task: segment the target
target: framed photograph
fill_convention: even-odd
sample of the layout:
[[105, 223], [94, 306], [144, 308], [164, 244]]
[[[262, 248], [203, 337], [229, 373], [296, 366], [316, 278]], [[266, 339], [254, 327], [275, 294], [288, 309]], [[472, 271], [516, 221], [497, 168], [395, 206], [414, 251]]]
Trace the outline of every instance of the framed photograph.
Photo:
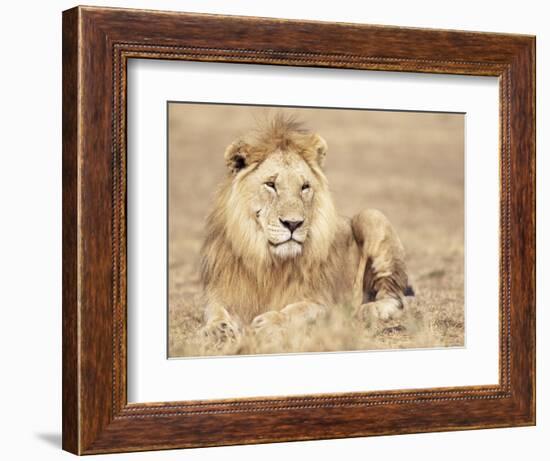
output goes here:
[[535, 417], [535, 38], [531, 36], [88, 7], [76, 7], [63, 13], [63, 449], [78, 454], [85, 454], [533, 425]]

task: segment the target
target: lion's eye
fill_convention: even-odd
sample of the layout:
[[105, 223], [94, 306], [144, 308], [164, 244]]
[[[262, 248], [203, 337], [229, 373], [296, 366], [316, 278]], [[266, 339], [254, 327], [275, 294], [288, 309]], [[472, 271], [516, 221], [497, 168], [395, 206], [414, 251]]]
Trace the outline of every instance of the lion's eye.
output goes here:
[[302, 191], [306, 191], [310, 189], [310, 185], [307, 183], [306, 183], [302, 185]]
[[276, 190], [275, 183], [271, 181], [269, 181], [265, 183], [265, 187], [266, 186], [271, 189]]

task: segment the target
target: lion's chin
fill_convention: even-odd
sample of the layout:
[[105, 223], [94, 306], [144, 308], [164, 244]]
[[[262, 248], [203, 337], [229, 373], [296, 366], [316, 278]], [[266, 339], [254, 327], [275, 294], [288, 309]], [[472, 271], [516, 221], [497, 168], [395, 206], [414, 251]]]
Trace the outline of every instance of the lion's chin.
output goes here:
[[283, 259], [287, 259], [294, 258], [298, 256], [302, 253], [302, 244], [299, 243], [293, 240], [288, 241], [277, 245], [270, 245], [271, 252], [277, 257]]

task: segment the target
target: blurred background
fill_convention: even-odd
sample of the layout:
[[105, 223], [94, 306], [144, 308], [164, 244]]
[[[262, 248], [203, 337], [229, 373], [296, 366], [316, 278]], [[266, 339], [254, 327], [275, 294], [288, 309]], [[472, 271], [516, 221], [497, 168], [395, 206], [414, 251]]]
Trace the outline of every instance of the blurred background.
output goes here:
[[252, 129], [257, 122], [277, 112], [291, 113], [327, 141], [329, 147], [325, 170], [339, 214], [351, 217], [364, 208], [378, 208], [388, 217], [396, 229], [406, 250], [408, 271], [416, 296], [410, 299], [407, 317], [398, 323], [387, 325], [353, 343], [337, 341], [320, 347], [328, 350], [463, 346], [464, 337], [464, 115], [366, 110], [265, 107], [171, 102], [168, 109], [169, 208], [169, 356], [197, 355], [197, 332], [202, 323], [198, 259], [206, 216], [209, 211], [215, 189], [226, 173], [223, 157], [224, 150], [234, 139]]

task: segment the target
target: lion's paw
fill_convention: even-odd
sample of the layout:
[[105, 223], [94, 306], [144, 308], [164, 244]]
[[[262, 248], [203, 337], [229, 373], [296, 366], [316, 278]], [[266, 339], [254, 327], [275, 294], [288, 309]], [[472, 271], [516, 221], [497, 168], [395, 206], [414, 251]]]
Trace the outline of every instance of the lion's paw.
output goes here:
[[208, 322], [202, 329], [202, 334], [205, 338], [211, 347], [217, 350], [222, 350], [228, 353], [233, 350], [237, 350], [241, 343], [243, 335], [242, 330], [238, 322], [230, 318], [222, 318], [220, 319], [214, 319]]
[[387, 298], [363, 304], [356, 310], [356, 316], [368, 326], [372, 326], [377, 321], [387, 322], [393, 320], [397, 320], [402, 316], [404, 311], [402, 301], [392, 298]]
[[266, 313], [256, 316], [251, 323], [251, 327], [252, 331], [256, 337], [265, 340], [275, 341], [281, 338], [288, 323], [288, 317], [286, 314], [279, 311], [268, 311]]

